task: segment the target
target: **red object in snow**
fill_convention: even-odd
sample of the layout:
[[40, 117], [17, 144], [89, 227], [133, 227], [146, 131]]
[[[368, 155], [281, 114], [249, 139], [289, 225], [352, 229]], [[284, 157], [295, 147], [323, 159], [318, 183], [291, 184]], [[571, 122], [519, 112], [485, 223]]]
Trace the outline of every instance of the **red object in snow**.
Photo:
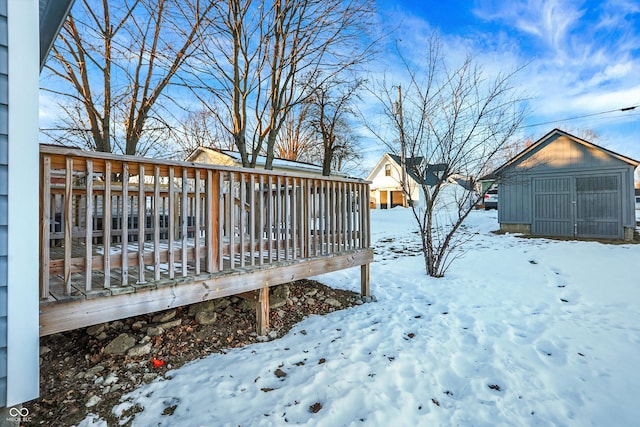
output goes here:
[[152, 357], [151, 362], [154, 368], [158, 368], [164, 365], [165, 363], [165, 361], [159, 359], [153, 358]]

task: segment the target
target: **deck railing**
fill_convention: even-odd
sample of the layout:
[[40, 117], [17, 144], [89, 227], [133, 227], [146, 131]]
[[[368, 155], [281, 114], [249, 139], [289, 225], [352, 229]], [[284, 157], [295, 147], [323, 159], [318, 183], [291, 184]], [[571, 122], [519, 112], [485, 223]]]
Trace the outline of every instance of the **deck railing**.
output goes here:
[[369, 247], [369, 185], [363, 180], [300, 175], [126, 156], [120, 156], [41, 145], [41, 298], [60, 300], [128, 292], [137, 288], [165, 283], [175, 284], [185, 277], [207, 273], [211, 274], [348, 252]]

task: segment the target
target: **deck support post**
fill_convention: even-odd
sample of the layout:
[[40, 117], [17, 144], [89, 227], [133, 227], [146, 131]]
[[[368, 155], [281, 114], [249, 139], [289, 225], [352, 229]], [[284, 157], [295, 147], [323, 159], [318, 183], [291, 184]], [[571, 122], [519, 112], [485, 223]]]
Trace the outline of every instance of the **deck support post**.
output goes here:
[[262, 287], [258, 292], [258, 297], [256, 305], [256, 316], [257, 320], [256, 331], [259, 336], [263, 336], [267, 335], [268, 330], [269, 326], [269, 287]]
[[370, 263], [365, 264], [361, 265], [361, 296], [371, 296], [370, 285]]

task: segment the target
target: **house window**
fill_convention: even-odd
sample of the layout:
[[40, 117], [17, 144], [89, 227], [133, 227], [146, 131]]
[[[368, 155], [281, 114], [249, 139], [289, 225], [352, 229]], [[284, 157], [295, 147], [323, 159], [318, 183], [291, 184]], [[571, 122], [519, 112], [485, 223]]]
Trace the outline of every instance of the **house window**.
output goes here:
[[391, 165], [389, 164], [385, 164], [385, 176], [391, 176]]

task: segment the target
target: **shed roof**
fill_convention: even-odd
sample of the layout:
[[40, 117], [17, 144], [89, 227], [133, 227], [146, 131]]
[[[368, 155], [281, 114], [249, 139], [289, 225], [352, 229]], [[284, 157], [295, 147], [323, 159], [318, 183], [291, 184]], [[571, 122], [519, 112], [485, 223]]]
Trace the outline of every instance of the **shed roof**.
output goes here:
[[496, 169], [491, 175], [498, 175], [509, 167], [515, 164], [528, 155], [539, 150], [550, 138], [557, 135], [567, 137], [579, 144], [583, 145], [588, 148], [595, 149], [604, 152], [610, 156], [630, 165], [636, 168], [640, 163], [640, 162], [628, 157], [612, 151], [559, 129], [555, 128], [518, 154]]

